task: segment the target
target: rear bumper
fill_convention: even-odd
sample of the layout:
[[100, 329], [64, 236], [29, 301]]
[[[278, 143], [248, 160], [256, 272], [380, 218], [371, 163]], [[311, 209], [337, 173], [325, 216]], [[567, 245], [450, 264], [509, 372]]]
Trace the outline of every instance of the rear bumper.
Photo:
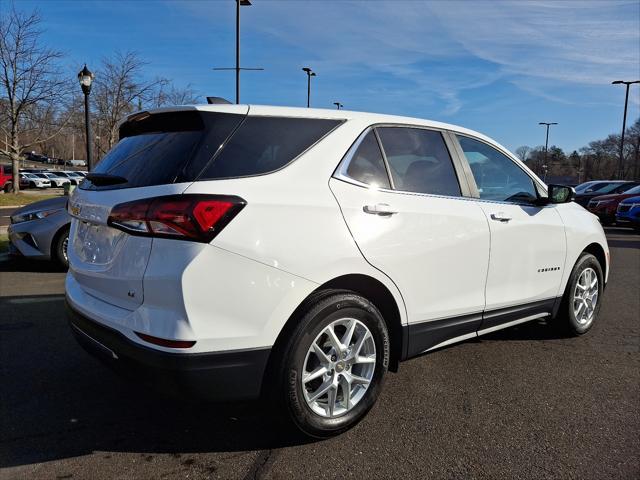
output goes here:
[[259, 397], [264, 374], [271, 348], [228, 351], [212, 353], [171, 353], [154, 349], [135, 343], [119, 332], [96, 322], [79, 313], [67, 303], [69, 323], [78, 342], [89, 352], [123, 375], [137, 382], [144, 383], [167, 393], [218, 401], [247, 400]]

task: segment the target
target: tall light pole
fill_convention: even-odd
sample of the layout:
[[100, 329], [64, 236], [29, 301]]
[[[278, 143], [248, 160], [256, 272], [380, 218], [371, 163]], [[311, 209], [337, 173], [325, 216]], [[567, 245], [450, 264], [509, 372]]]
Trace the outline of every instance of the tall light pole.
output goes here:
[[339, 110], [345, 106], [339, 102], [333, 102], [334, 106], [335, 104], [338, 110]]
[[620, 146], [620, 151], [618, 165], [618, 170], [617, 175], [618, 179], [623, 179], [624, 173], [624, 141], [626, 126], [627, 109], [628, 103], [629, 92], [629, 88], [631, 84], [640, 83], [640, 80], [632, 81], [626, 81], [618, 80], [611, 83], [615, 85], [622, 84], [626, 85], [625, 104], [624, 106], [623, 123]]
[[556, 125], [559, 123], [555, 122], [539, 122], [539, 125], [545, 125], [546, 127], [546, 138], [545, 142], [544, 161], [544, 179], [543, 179], [546, 183], [547, 169], [548, 171], [547, 157], [548, 147], [549, 131], [549, 127], [552, 125]]
[[89, 95], [91, 90], [91, 86], [95, 75], [89, 70], [85, 64], [83, 69], [78, 74], [78, 79], [84, 95], [85, 105], [85, 125], [86, 141], [87, 163], [87, 167], [88, 171], [92, 171], [93, 167], [92, 145], [89, 103]]
[[316, 73], [311, 70], [311, 68], [307, 67], [303, 67], [302, 69], [307, 75], [307, 108], [311, 107], [310, 106], [310, 84], [311, 78], [312, 76], [316, 76]]
[[231, 68], [226, 67], [220, 68], [214, 68], [213, 70], [235, 70], [235, 84], [236, 96], [235, 103], [240, 104], [240, 70], [252, 70], [256, 71], [263, 70], [263, 68], [244, 68], [240, 67], [240, 6], [251, 6], [252, 4], [250, 0], [235, 0], [236, 4], [236, 19], [235, 52], [235, 67]]

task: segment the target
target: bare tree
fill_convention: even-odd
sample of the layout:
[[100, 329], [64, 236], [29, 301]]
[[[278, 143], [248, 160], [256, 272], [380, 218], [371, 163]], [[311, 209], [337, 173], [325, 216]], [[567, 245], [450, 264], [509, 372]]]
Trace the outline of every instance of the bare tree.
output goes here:
[[516, 154], [522, 162], [526, 162], [528, 158], [528, 156], [532, 149], [528, 146], [525, 145], [518, 147], [515, 151]]
[[166, 106], [194, 104], [198, 102], [198, 95], [189, 84], [183, 88], [178, 88], [172, 83], [167, 83], [159, 86], [149, 105], [156, 108]]
[[166, 79], [144, 80], [143, 70], [146, 63], [140, 59], [135, 52], [118, 53], [103, 59], [101, 68], [97, 72], [94, 84], [94, 92], [92, 96], [95, 106], [98, 125], [96, 131], [102, 140], [106, 140], [106, 146], [105, 150], [109, 150], [115, 143], [117, 139], [119, 123], [126, 115], [140, 108], [146, 103], [152, 100], [157, 89], [168, 83]]
[[32, 145], [40, 143], [56, 135], [61, 126], [55, 119], [57, 107], [69, 90], [69, 82], [60, 77], [58, 63], [62, 55], [60, 52], [41, 46], [40, 39], [42, 32], [39, 27], [41, 20], [37, 11], [27, 14], [19, 12], [12, 8], [9, 12], [0, 16], [0, 99], [2, 106], [0, 113], [0, 125], [10, 141], [1, 150], [11, 158], [13, 169], [13, 191], [17, 193], [19, 189], [19, 160], [23, 150]]

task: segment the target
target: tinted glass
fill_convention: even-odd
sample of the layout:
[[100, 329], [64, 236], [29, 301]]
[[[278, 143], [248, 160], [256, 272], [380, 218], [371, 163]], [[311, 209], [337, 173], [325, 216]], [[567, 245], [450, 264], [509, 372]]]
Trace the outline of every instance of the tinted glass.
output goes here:
[[390, 185], [384, 162], [377, 140], [372, 130], [365, 137], [360, 144], [350, 160], [346, 173], [346, 175], [353, 179], [363, 183], [389, 189]]
[[341, 122], [335, 120], [275, 117], [247, 117], [222, 150], [206, 167], [199, 180], [216, 179], [257, 175], [271, 172], [282, 168], [311, 146]]
[[624, 194], [640, 194], [640, 185], [638, 185], [628, 190], [624, 191]]
[[127, 179], [127, 183], [98, 187], [94, 186], [88, 182], [81, 183], [81, 189], [107, 189], [140, 187], [195, 180], [205, 166], [244, 117], [243, 115], [213, 113], [209, 112], [186, 111], [184, 112], [170, 112], [137, 117], [125, 123], [120, 129], [121, 139], [97, 165], [93, 172], [120, 176]]
[[451, 196], [461, 196], [459, 184], [450, 156], [442, 136], [439, 132], [424, 129], [392, 127], [377, 128], [396, 190]]
[[482, 142], [467, 137], [457, 136], [470, 166], [481, 198], [496, 201], [522, 202], [529, 203], [537, 200], [537, 193], [532, 179], [512, 160], [494, 148]]
[[636, 185], [638, 185], [634, 183], [631, 183], [627, 184], [620, 185], [615, 189], [614, 189], [612, 193], [626, 193]]
[[589, 193], [599, 191], [607, 187], [612, 187], [612, 185], [616, 185], [618, 184], [613, 184], [609, 182], [600, 182], [586, 187], [586, 188], [582, 189], [583, 193]]

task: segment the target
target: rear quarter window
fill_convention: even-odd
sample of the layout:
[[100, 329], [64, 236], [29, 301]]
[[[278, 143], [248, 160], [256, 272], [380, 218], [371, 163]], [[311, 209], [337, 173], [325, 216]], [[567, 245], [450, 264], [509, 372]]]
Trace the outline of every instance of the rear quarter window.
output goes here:
[[291, 162], [341, 123], [341, 120], [297, 118], [287, 117], [254, 117], [248, 116], [221, 151], [212, 159], [204, 170], [199, 180], [205, 180], [260, 175], [279, 170]]

